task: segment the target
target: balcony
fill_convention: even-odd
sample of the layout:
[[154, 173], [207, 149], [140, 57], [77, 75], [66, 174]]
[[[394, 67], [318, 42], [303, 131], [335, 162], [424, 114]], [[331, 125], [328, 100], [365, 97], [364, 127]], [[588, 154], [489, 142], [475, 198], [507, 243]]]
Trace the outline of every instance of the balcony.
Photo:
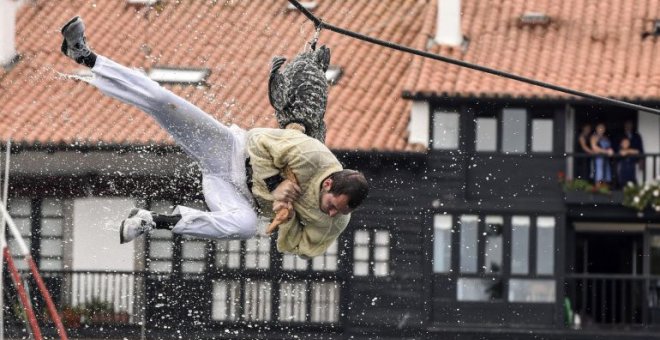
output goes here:
[[[638, 275], [572, 274], [568, 274], [565, 280], [566, 306], [568, 323], [575, 328], [585, 328], [624, 327], [622, 328], [660, 326], [660, 276]], [[572, 315], [577, 316], [570, 320]]]
[[[566, 159], [565, 176], [560, 175], [560, 180], [564, 181], [565, 202], [569, 204], [581, 205], [585, 204], [622, 205], [624, 196], [623, 187], [631, 180], [639, 184], [655, 182], [660, 178], [660, 154], [656, 153], [643, 154], [636, 156], [622, 156], [618, 155], [608, 156], [599, 156], [568, 153]], [[600, 183], [596, 182], [596, 171], [600, 172], [600, 177], [607, 179]]]

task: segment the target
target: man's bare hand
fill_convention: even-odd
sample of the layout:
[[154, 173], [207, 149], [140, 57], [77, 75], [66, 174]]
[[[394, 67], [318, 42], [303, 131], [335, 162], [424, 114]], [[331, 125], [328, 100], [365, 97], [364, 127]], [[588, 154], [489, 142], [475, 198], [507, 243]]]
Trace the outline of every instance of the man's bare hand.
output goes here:
[[301, 193], [301, 189], [299, 185], [288, 179], [283, 180], [272, 192], [273, 197], [275, 202], [274, 201], [274, 208], [277, 201], [291, 203], [295, 201], [300, 197]]
[[292, 218], [293, 214], [293, 206], [290, 202], [278, 201], [273, 201], [273, 211], [276, 212], [276, 216], [266, 230], [266, 234], [270, 235], [270, 234], [276, 230], [279, 225], [287, 221]]
[[[292, 212], [293, 210], [293, 206], [291, 202], [279, 201], [278, 202], [277, 200], [273, 202], [273, 210], [278, 216], [282, 213], [278, 213], [281, 212], [279, 211], [284, 209], [288, 211], [288, 212]], [[286, 216], [287, 221], [289, 217], [290, 216]]]

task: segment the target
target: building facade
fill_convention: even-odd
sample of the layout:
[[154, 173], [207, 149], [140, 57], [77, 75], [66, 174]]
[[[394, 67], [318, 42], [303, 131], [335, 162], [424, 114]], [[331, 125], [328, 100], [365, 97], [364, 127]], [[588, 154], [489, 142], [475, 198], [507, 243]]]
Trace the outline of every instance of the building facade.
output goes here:
[[[312, 35], [301, 15], [278, 1], [176, 2], [107, 1], [83, 4], [48, 1], [9, 3], [16, 14], [16, 47], [3, 50], [4, 67], [0, 69], [0, 140], [11, 139], [8, 207], [46, 281], [72, 337], [176, 338], [479, 339], [586, 339], [655, 338], [659, 321], [657, 294], [660, 277], [660, 215], [655, 211], [624, 207], [623, 156], [584, 156], [577, 147], [581, 127], [603, 123], [610, 143], [618, 154], [626, 122], [632, 122], [645, 147], [631, 164], [638, 184], [653, 183], [660, 174], [660, 117], [592, 102], [399, 53], [326, 32], [320, 37], [333, 51], [327, 142], [345, 166], [363, 170], [373, 186], [368, 201], [354, 213], [349, 227], [325, 254], [309, 261], [276, 251], [273, 239], [262, 235], [246, 241], [217, 241], [185, 237], [161, 231], [120, 246], [117, 229], [128, 210], [136, 205], [164, 213], [177, 204], [204, 208], [200, 172], [154, 122], [138, 111], [103, 97], [86, 84], [59, 75], [90, 76], [58, 54], [60, 34], [53, 29], [77, 13], [86, 18], [93, 48], [145, 73], [226, 123], [243, 126], [275, 126], [265, 90], [272, 51], [293, 57]], [[660, 103], [655, 83], [660, 70], [651, 57], [657, 43], [653, 24], [656, 2], [574, 1], [555, 5], [519, 0], [506, 2], [470, 1], [317, 1], [306, 4], [331, 23], [417, 48], [653, 107]], [[14, 289], [5, 286], [5, 335], [20, 337], [28, 334]], [[595, 168], [611, 171], [606, 186], [596, 188]], [[38, 312], [45, 333], [56, 334], [52, 324]], [[457, 25], [437, 14], [461, 15]], [[36, 311], [43, 310], [43, 300], [33, 293]], [[27, 271], [22, 256], [13, 256], [20, 270]], [[587, 164], [590, 174], [581, 179], [579, 164]], [[176, 70], [191, 71], [194, 79], [183, 78]], [[16, 255], [16, 239], [8, 237], [9, 248]]]

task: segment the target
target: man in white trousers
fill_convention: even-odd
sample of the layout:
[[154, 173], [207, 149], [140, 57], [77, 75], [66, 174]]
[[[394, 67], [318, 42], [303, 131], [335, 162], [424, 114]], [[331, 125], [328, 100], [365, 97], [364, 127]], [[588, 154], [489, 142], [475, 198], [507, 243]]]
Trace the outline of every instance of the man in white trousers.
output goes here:
[[[80, 64], [90, 67], [94, 76], [90, 83], [107, 95], [139, 108], [153, 117], [201, 167], [203, 176], [202, 185], [206, 204], [210, 211], [202, 211], [178, 205], [172, 214], [166, 215], [134, 208], [120, 226], [120, 243], [126, 243], [155, 228], [168, 229], [175, 233], [217, 239], [247, 239], [255, 236], [258, 214], [272, 219], [275, 212], [285, 208], [293, 211], [279, 228], [277, 246], [279, 251], [292, 253], [305, 257], [321, 255], [347, 226], [352, 211], [361, 203], [368, 193], [368, 184], [363, 174], [357, 171], [344, 169], [336, 158], [324, 144], [295, 129], [279, 129], [259, 128], [245, 131], [234, 125], [226, 127], [197, 107], [164, 88], [141, 73], [118, 64], [91, 51], [86, 42], [84, 25], [81, 18], [75, 17], [62, 28], [63, 40], [61, 51]], [[284, 170], [292, 171], [297, 181], [285, 179]]]

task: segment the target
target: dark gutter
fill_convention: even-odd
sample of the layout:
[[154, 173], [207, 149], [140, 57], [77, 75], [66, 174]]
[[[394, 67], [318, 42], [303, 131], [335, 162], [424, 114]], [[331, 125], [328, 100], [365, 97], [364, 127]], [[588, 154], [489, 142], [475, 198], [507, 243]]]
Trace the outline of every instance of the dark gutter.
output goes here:
[[[451, 101], [454, 103], [473, 103], [478, 100], [484, 100], [504, 102], [516, 102], [527, 103], [531, 101], [535, 101], [550, 104], [592, 104], [605, 105], [592, 100], [575, 97], [569, 97], [542, 95], [516, 96], [508, 94], [497, 94], [493, 95], [481, 94], [452, 94], [445, 92], [438, 93], [434, 92], [418, 91], [420, 92], [403, 91], [401, 95], [403, 99], [412, 100], [435, 101]], [[648, 99], [624, 97], [612, 97], [613, 99], [629, 101], [638, 104], [660, 109], [660, 99]]]

